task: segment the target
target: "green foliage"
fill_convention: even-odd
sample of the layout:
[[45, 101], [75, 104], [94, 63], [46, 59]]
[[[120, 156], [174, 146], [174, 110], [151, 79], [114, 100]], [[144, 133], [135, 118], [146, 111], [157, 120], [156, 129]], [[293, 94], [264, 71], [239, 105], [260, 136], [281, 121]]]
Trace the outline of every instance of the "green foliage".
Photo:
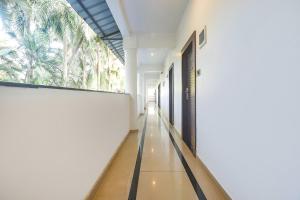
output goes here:
[[65, 0], [0, 0], [0, 81], [5, 81], [67, 87], [93, 89], [98, 90], [123, 91], [124, 83], [122, 71], [122, 65], [104, 43], [76, 13]]

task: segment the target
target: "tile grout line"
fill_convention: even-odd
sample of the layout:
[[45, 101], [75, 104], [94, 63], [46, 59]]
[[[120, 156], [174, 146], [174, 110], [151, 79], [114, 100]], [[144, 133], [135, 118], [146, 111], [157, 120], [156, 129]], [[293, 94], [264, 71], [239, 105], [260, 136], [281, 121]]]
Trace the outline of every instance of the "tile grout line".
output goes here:
[[132, 179], [129, 195], [128, 200], [135, 200], [137, 195], [138, 182], [139, 180], [141, 165], [143, 151], [144, 145], [145, 136], [147, 125], [148, 111], [147, 111], [144, 124], [142, 135], [138, 150], [136, 162], [134, 170], [134, 173]]
[[141, 172], [146, 173], [151, 173], [155, 172], [162, 173], [183, 173], [186, 171], [174, 170], [141, 170]]
[[178, 156], [182, 163], [186, 172], [193, 187], [195, 192], [196, 192], [197, 196], [199, 200], [206, 200], [206, 197], [203, 192], [201, 188], [193, 174], [193, 173], [190, 168], [185, 159], [174, 138], [170, 130], [162, 119], [160, 115], [161, 114], [158, 114], [160, 119], [160, 121], [162, 121], [166, 130], [167, 130], [171, 141], [176, 151]]

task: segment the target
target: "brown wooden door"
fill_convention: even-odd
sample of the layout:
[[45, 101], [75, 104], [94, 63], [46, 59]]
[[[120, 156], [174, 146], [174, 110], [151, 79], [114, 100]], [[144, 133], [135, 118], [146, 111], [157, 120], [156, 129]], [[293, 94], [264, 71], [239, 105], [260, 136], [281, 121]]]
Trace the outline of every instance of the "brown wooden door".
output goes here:
[[174, 125], [174, 72], [173, 65], [172, 65], [170, 70], [169, 71], [169, 120], [172, 125]]
[[195, 156], [196, 152], [196, 55], [196, 36], [195, 31], [186, 44], [182, 51], [182, 136], [184, 141], [193, 153]]

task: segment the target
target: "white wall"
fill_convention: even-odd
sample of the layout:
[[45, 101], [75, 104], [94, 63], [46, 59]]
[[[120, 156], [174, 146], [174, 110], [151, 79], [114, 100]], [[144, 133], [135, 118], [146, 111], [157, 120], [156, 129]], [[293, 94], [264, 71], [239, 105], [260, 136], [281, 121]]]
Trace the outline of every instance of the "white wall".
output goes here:
[[299, 181], [300, 177], [300, 147], [299, 143], [300, 139], [300, 91], [300, 62], [299, 58], [300, 46], [300, 1], [296, 0], [245, 0], [241, 1], [235, 0], [222, 1], [214, 0], [190, 0], [178, 29], [177, 46], [169, 55], [166, 61], [165, 72], [173, 61], [175, 65], [175, 127], [181, 131], [181, 61], [180, 51], [194, 30], [198, 33], [207, 24], [208, 41], [205, 47], [200, 50], [197, 46], [197, 69], [201, 68], [202, 74], [197, 80], [197, 153], [217, 179], [233, 199], [254, 200], [300, 199]]
[[169, 81], [168, 79], [165, 75], [161, 77], [161, 110], [164, 114], [165, 116], [169, 116]]
[[137, 114], [139, 115], [144, 113], [144, 97], [145, 99], [144, 92], [144, 75], [142, 73], [138, 73], [137, 76]]
[[[147, 99], [148, 101], [148, 95], [147, 93], [149, 88], [158, 88], [156, 87], [158, 80], [159, 82], [160, 72], [145, 72], [144, 77], [144, 82], [145, 80], [144, 84], [145, 88], [144, 86], [145, 104], [146, 107], [148, 102]], [[156, 101], [157, 103], [157, 99], [155, 99]]]
[[166, 58], [165, 65], [164, 74], [161, 75], [160, 81], [162, 84], [164, 80], [166, 85], [161, 92], [164, 99], [160, 99], [163, 103], [161, 109], [165, 117], [169, 118], [169, 80], [168, 76], [171, 65], [174, 64], [174, 117], [174, 126], [179, 133], [180, 135], [181, 133], [181, 126], [182, 128], [181, 119], [181, 94], [182, 88], [181, 81], [182, 83], [181, 74], [181, 60], [180, 58], [181, 54], [176, 52], [176, 50], [172, 50]]
[[129, 129], [129, 96], [121, 94], [45, 89], [37, 89], [4, 87], [0, 87], [0, 199], [7, 200], [80, 200], [85, 198], [109, 161], [119, 145], [127, 134]]

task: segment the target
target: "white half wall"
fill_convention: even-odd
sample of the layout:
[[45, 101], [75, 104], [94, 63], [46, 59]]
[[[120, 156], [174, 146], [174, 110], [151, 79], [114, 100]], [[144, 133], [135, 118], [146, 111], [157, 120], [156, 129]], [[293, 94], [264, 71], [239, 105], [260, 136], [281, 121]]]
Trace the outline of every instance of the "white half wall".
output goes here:
[[[246, 0], [241, 1], [235, 0], [222, 1], [212, 0], [190, 0], [178, 29], [176, 48], [168, 56], [165, 63], [165, 77], [168, 69], [174, 61], [175, 70], [175, 127], [181, 132], [181, 50], [193, 31], [197, 30], [197, 37], [205, 25], [207, 26], [208, 40], [206, 45], [201, 49], [197, 46], [197, 69], [201, 69], [202, 73], [197, 79], [197, 154], [228, 193], [233, 199], [254, 200], [279, 200], [283, 199], [296, 200], [300, 199], [299, 181], [300, 177], [300, 147], [299, 143], [300, 139], [300, 77], [300, 62], [299, 58], [300, 46], [300, 1], [296, 0], [279, 1], [265, 0], [260, 1]], [[162, 104], [164, 112], [166, 112], [167, 106]], [[166, 93], [161, 95], [166, 98]], [[163, 89], [163, 93], [169, 92]]]
[[19, 88], [0, 86], [0, 199], [6, 200], [81, 200], [85, 198], [125, 137], [129, 130], [129, 96], [121, 94], [64, 90]]

